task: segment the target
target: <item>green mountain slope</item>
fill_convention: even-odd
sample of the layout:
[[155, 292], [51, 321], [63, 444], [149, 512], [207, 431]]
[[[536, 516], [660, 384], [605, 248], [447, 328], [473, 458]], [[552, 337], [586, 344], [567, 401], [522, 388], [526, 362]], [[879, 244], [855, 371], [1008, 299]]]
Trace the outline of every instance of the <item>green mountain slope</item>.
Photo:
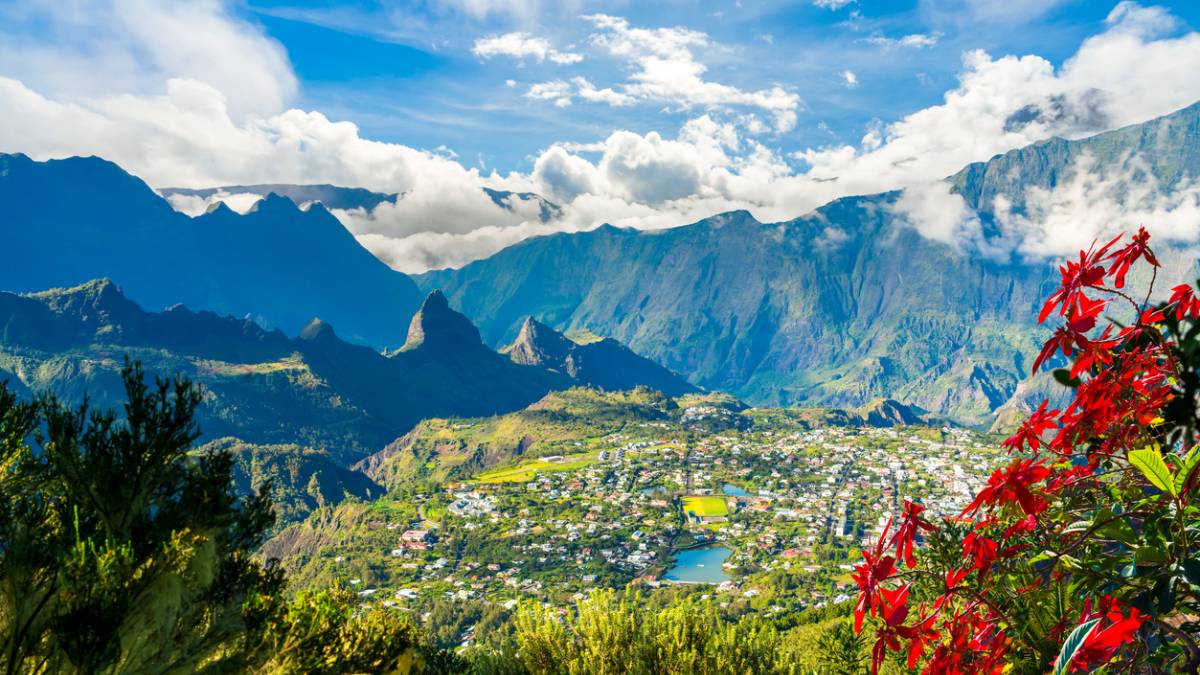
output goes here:
[[[1045, 334], [1034, 322], [1036, 308], [1058, 276], [1051, 263], [1039, 260], [1000, 262], [925, 238], [896, 213], [898, 193], [842, 198], [790, 222], [762, 224], [745, 212], [725, 213], [682, 228], [654, 231], [625, 230], [607, 226], [585, 233], [552, 235], [525, 241], [458, 270], [434, 271], [414, 278], [425, 288], [440, 288], [478, 326], [489, 345], [513, 341], [525, 315], [533, 315], [558, 330], [588, 329], [614, 338], [703, 387], [729, 391], [752, 404], [858, 406], [886, 396], [962, 422], [989, 425], [999, 410], [1020, 409], [1047, 389], [1041, 381], [1027, 381], [1032, 358]], [[1200, 108], [1199, 104], [1158, 120], [1078, 141], [1053, 140], [972, 165], [949, 182], [980, 215], [986, 231], [992, 224], [998, 194], [1007, 196], [1009, 207], [1019, 211], [1030, 188], [1051, 189], [1069, 178], [1085, 156], [1092, 171], [1154, 177], [1167, 190], [1200, 171]], [[1191, 267], [1194, 258], [1175, 262]]]
[[517, 365], [481, 344], [473, 327], [443, 303], [428, 303], [413, 319], [414, 329], [442, 322], [452, 314], [474, 335], [474, 346], [452, 333], [425, 330], [434, 338], [419, 347], [387, 355], [339, 340], [330, 325], [315, 319], [297, 339], [263, 329], [251, 321], [193, 312], [179, 305], [161, 313], [144, 312], [107, 279], [72, 288], [25, 295], [0, 293], [0, 378], [16, 381], [24, 391], [50, 390], [71, 401], [81, 401], [86, 392], [96, 406], [111, 407], [123, 400], [118, 372], [126, 356], [142, 361], [151, 374], [185, 373], [204, 387], [205, 401], [198, 414], [206, 438], [233, 436], [254, 443], [298, 443], [324, 449], [339, 462], [349, 462], [369, 454], [404, 433], [422, 418], [450, 415], [492, 415], [520, 409], [554, 389], [572, 385], [566, 377], [540, 368]]
[[222, 450], [229, 452], [235, 460], [233, 479], [235, 489], [241, 494], [249, 494], [263, 486], [268, 480], [271, 484], [277, 530], [302, 520], [315, 509], [335, 506], [350, 498], [369, 500], [382, 496], [385, 490], [363, 474], [343, 467], [325, 451], [293, 444], [260, 445], [246, 443], [238, 439], [228, 437], [209, 442], [197, 451]]

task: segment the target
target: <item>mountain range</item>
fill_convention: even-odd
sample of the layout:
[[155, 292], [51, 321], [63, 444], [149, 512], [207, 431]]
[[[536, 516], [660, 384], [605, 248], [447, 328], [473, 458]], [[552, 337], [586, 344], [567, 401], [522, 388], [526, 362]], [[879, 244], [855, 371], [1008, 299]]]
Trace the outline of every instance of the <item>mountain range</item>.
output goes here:
[[400, 346], [410, 318], [421, 303], [422, 294], [409, 277], [386, 266], [369, 252], [319, 203], [302, 210], [291, 199], [270, 193], [243, 216], [221, 204], [194, 218], [180, 213], [142, 181], [108, 161], [92, 157], [37, 162], [20, 154], [0, 156], [0, 220], [8, 253], [0, 270], [0, 290], [23, 292], [69, 287], [100, 278], [114, 279], [131, 299], [152, 310], [177, 304], [255, 320], [259, 324], [295, 335], [316, 315], [336, 324], [348, 340], [381, 348]]
[[[453, 306], [466, 317], [447, 329], [474, 358], [487, 351], [489, 378], [524, 363], [544, 378], [524, 393], [582, 382], [611, 389], [618, 382], [645, 382], [677, 394], [691, 387], [727, 391], [753, 405], [856, 407], [890, 397], [954, 421], [983, 426], [1018, 415], [1051, 387], [1047, 378], [1030, 379], [1030, 364], [1046, 332], [1035, 323], [1036, 307], [1057, 281], [1053, 257], [992, 256], [923, 234], [902, 207], [905, 192], [845, 197], [787, 222], [761, 223], [744, 210], [725, 213], [679, 228], [651, 231], [611, 227], [531, 238], [462, 268], [407, 276], [387, 267], [365, 250], [326, 208], [365, 208], [402, 197], [347, 188], [274, 185], [223, 187], [205, 195], [242, 190], [267, 194], [244, 216], [220, 204], [194, 218], [178, 213], [145, 183], [100, 158], [82, 158], [37, 162], [22, 155], [0, 155], [0, 222], [13, 252], [0, 269], [0, 289], [24, 293], [111, 277], [139, 304], [156, 310], [176, 304], [254, 320], [276, 359], [298, 339], [308, 365], [331, 330], [325, 322], [306, 327], [315, 315], [338, 327], [337, 358], [368, 369], [379, 359], [427, 353], [426, 338], [409, 326], [427, 293], [426, 310]], [[970, 165], [941, 184], [975, 216], [988, 243], [1002, 240], [1004, 219], [1033, 217], [1082, 176], [1095, 186], [1120, 175], [1127, 183], [1112, 189], [1130, 195], [1146, 184], [1166, 192], [1187, 187], [1200, 172], [1200, 104], [1161, 118], [1080, 140], [1053, 139]], [[1195, 272], [1195, 253], [1183, 248], [1162, 252], [1176, 278]], [[536, 195], [491, 191], [493, 201], [538, 199], [546, 218], [558, 207]], [[395, 400], [387, 385], [356, 382], [354, 387], [377, 388], [370, 400]], [[616, 342], [590, 346], [587, 332], [609, 336]], [[446, 394], [465, 407], [474, 393]], [[604, 380], [624, 368], [637, 376]], [[356, 353], [347, 342], [373, 347]], [[428, 411], [414, 394], [415, 411]]]
[[[745, 211], [726, 213], [675, 229], [648, 231], [612, 227], [529, 239], [460, 269], [435, 271], [414, 277], [423, 288], [439, 288], [478, 325], [487, 343], [499, 346], [513, 340], [526, 314], [562, 330], [587, 329], [609, 335], [704, 387], [728, 391], [752, 404], [856, 406], [885, 395], [962, 422], [987, 425], [1007, 410], [1021, 409], [1045, 390], [1045, 382], [1029, 381], [1030, 363], [1046, 333], [1035, 323], [1037, 306], [1058, 279], [1050, 259], [993, 258], [922, 235], [899, 211], [900, 192], [840, 198], [802, 217], [782, 223], [760, 223]], [[1171, 191], [1200, 173], [1200, 104], [1165, 117], [1082, 140], [1054, 139], [973, 164], [948, 179], [949, 189], [979, 215], [983, 231], [995, 234], [998, 213], [1021, 213], [1031, 195], [1046, 195], [1084, 170], [1097, 177], [1121, 176]], [[1175, 277], [1194, 269], [1195, 257], [1173, 256]]]
[[[75, 404], [86, 394], [97, 407], [115, 407], [124, 399], [119, 373], [126, 356], [142, 361], [149, 374], [184, 373], [202, 386], [205, 398], [198, 417], [205, 438], [235, 437], [256, 444], [298, 443], [318, 448], [343, 465], [361, 458], [407, 432], [421, 419], [451, 416], [487, 416], [519, 410], [552, 392], [584, 384], [569, 374], [537, 365], [521, 365], [483, 345], [477, 329], [462, 315], [451, 309], [442, 293], [431, 293], [410, 321], [406, 345], [386, 354], [341, 340], [329, 323], [315, 318], [295, 339], [248, 321], [175, 305], [162, 312], [145, 312], [105, 278], [71, 288], [24, 294], [0, 292], [0, 377], [23, 394], [48, 390]], [[624, 379], [610, 383], [621, 390], [643, 385], [638, 370], [625, 368]]]

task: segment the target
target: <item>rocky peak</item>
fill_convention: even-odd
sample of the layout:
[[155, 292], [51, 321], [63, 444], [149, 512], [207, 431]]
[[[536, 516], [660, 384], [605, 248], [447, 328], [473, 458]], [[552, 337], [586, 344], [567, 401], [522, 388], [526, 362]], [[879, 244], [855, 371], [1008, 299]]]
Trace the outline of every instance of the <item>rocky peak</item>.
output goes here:
[[509, 350], [511, 360], [519, 364], [558, 368], [572, 351], [573, 343], [560, 333], [529, 316], [523, 323], [516, 340]]
[[407, 351], [419, 348], [431, 348], [449, 350], [478, 348], [483, 344], [479, 331], [464, 315], [451, 309], [445, 296], [440, 290], [434, 290], [427, 296], [422, 305], [411, 321], [403, 351]]
[[314, 318], [299, 334], [299, 339], [315, 342], [328, 342], [338, 339], [332, 325], [318, 318]]

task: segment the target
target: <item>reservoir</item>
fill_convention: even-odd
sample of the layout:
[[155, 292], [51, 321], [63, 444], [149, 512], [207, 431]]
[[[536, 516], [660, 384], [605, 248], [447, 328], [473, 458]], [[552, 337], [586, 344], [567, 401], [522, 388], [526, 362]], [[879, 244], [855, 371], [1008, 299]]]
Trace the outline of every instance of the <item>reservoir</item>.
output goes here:
[[731, 554], [730, 550], [724, 547], [708, 547], [678, 552], [675, 555], [675, 565], [664, 575], [663, 580], [678, 583], [697, 583], [718, 584], [731, 579], [730, 575], [721, 567]]
[[749, 493], [741, 487], [731, 483], [725, 483], [722, 488], [723, 494], [730, 496], [740, 497], [749, 496]]

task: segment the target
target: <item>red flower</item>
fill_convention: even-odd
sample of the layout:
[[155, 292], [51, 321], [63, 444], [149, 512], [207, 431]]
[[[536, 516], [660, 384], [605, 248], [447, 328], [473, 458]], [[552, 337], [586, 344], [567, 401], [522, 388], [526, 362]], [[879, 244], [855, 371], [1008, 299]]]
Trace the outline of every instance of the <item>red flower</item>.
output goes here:
[[895, 569], [895, 559], [891, 556], [883, 555], [884, 541], [890, 528], [890, 520], [882, 532], [873, 552], [862, 550], [864, 562], [857, 565], [851, 576], [859, 586], [859, 595], [854, 612], [856, 633], [861, 633], [864, 616], [869, 611], [873, 617], [880, 607], [879, 593], [882, 589], [880, 584], [892, 576]]
[[989, 479], [988, 486], [981, 490], [974, 500], [963, 510], [963, 514], [974, 513], [984, 505], [995, 506], [1010, 502], [1016, 502], [1027, 516], [1033, 516], [1044, 511], [1047, 505], [1045, 501], [1035, 496], [1028, 488], [1033, 484], [1041, 481], [1050, 475], [1050, 470], [1039, 460], [1026, 459], [1013, 461], [1007, 468], [996, 470]]
[[1137, 234], [1133, 237], [1130, 244], [1112, 254], [1110, 258], [1113, 262], [1110, 272], [1114, 279], [1114, 286], [1119, 289], [1124, 287], [1126, 274], [1130, 268], [1139, 258], [1143, 258], [1154, 267], [1158, 267], [1159, 263], [1148, 246], [1150, 236], [1144, 227], [1139, 227]]
[[1131, 608], [1127, 617], [1111, 598], [1105, 598], [1103, 602], [1108, 608], [1103, 612], [1094, 614], [1086, 612], [1078, 623], [1082, 624], [1094, 618], [1100, 618], [1100, 622], [1094, 627], [1072, 659], [1070, 665], [1071, 671], [1088, 672], [1112, 660], [1124, 645], [1131, 643], [1145, 620], [1136, 608]]
[[893, 591], [880, 587], [878, 596], [880, 607], [880, 616], [884, 622], [877, 632], [877, 638], [872, 650], [872, 674], [876, 675], [888, 651], [901, 651], [900, 639], [906, 637], [903, 627], [903, 622], [907, 617], [909, 610], [907, 603], [909, 588], [907, 584]]
[[1039, 315], [1039, 323], [1043, 322], [1056, 308], [1060, 308], [1059, 314], [1071, 320], [1097, 316], [1107, 303], [1102, 300], [1094, 300], [1087, 297], [1084, 292], [1087, 287], [1093, 287], [1102, 282], [1106, 274], [1105, 268], [1100, 264], [1105, 258], [1110, 248], [1119, 240], [1119, 236], [1097, 250], [1093, 247], [1088, 252], [1080, 251], [1078, 263], [1068, 261], [1060, 267], [1061, 282], [1059, 290], [1052, 294], [1043, 307]]
[[1185, 315], [1193, 319], [1200, 318], [1200, 300], [1195, 297], [1192, 287], [1187, 284], [1180, 284], [1172, 288], [1173, 293], [1169, 299], [1167, 304], [1174, 304], [1176, 317], [1178, 320], [1182, 320]]
[[904, 560], [906, 565], [910, 568], [915, 568], [916, 562], [913, 553], [913, 547], [915, 539], [920, 530], [933, 531], [935, 527], [920, 516], [926, 508], [922, 505], [905, 498], [902, 519], [892, 540], [896, 546], [895, 558]]
[[1017, 432], [1003, 442], [1003, 446], [1013, 451], [1019, 451], [1026, 447], [1035, 452], [1042, 447], [1041, 435], [1048, 430], [1056, 427], [1055, 419], [1061, 412], [1057, 409], [1047, 411], [1048, 400], [1044, 400], [1040, 405], [1021, 426]]

